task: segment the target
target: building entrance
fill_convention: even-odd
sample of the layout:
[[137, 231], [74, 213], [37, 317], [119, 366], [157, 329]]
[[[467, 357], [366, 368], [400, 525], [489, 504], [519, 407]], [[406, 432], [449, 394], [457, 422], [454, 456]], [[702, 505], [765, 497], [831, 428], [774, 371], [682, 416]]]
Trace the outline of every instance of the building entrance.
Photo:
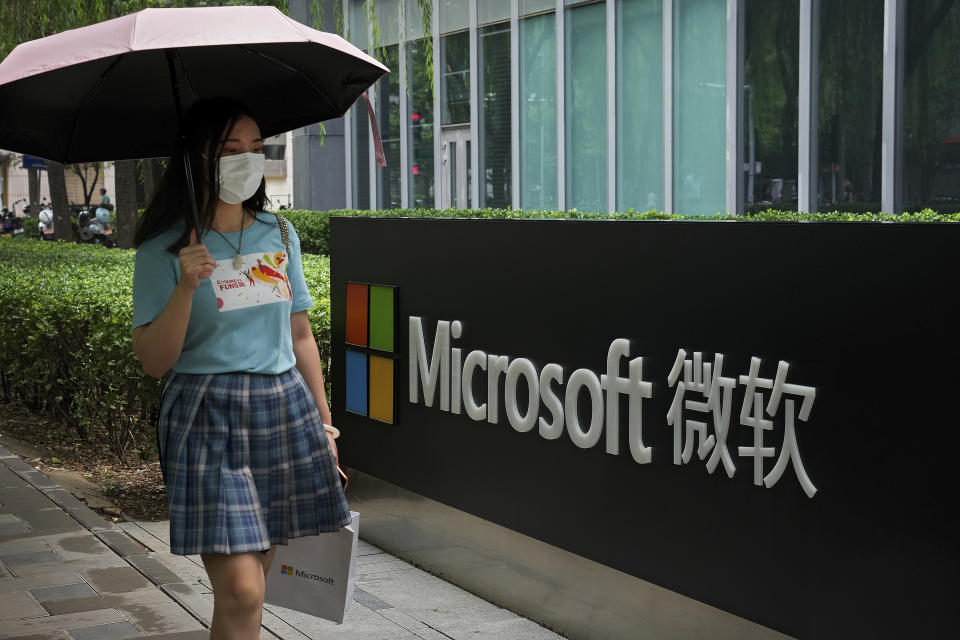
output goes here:
[[472, 182], [471, 151], [471, 139], [469, 126], [452, 128], [443, 128], [441, 135], [441, 157], [440, 204], [441, 208], [470, 208], [474, 206], [470, 197]]

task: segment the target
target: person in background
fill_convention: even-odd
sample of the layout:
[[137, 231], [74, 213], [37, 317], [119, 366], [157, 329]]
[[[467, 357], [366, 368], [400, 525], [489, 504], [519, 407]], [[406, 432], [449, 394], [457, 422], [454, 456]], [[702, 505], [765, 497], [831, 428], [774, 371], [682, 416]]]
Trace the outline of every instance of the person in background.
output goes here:
[[109, 195], [107, 195], [107, 191], [104, 187], [100, 189], [101, 199], [101, 206], [107, 205], [111, 205], [111, 200]]

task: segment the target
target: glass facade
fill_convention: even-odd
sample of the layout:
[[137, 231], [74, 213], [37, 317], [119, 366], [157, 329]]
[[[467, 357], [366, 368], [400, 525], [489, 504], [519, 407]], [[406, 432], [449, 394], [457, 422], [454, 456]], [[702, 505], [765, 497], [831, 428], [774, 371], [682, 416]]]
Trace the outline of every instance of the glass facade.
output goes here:
[[726, 95], [726, 2], [714, 0], [676, 0], [674, 7], [674, 106], [674, 209], [678, 214], [707, 215], [725, 211]]
[[363, 1], [351, 0], [349, 7], [349, 11], [345, 25], [349, 40], [356, 46], [365, 51], [368, 49], [368, 28], [363, 13]]
[[482, 142], [480, 149], [480, 207], [509, 208], [512, 202], [511, 92], [510, 63], [511, 45], [509, 21], [483, 27], [479, 30], [481, 87], [480, 114], [480, 138]]
[[520, 126], [520, 208], [533, 210], [556, 210], [558, 206], [557, 103], [556, 21], [554, 14], [549, 13], [519, 20]]
[[[483, 0], [476, 3], [475, 23], [471, 24], [470, 0], [437, 0], [433, 9], [437, 39], [426, 38], [418, 0], [378, 0], [376, 38], [385, 47], [376, 53], [393, 71], [376, 86], [376, 103], [389, 167], [374, 168], [365, 109], [352, 107], [350, 204], [355, 207], [438, 206], [457, 198], [457, 205], [556, 210], [562, 200], [566, 209], [601, 212], [658, 209], [689, 215], [764, 208], [862, 211], [935, 209], [944, 212], [960, 210], [960, 68], [951, 58], [960, 40], [960, 10], [948, 1], [903, 0], [904, 11], [877, 0], [820, 0], [812, 25], [813, 53], [801, 41], [810, 7], [797, 0]], [[350, 41], [367, 50], [371, 41], [362, 0], [350, 0], [346, 18]], [[805, 158], [811, 140], [811, 192], [798, 193], [798, 157]], [[808, 95], [816, 95], [808, 130], [799, 129]], [[726, 86], [735, 62], [743, 71], [742, 86]], [[800, 95], [800, 80], [813, 77], [815, 94]], [[743, 116], [735, 131], [728, 130], [731, 109]], [[512, 12], [519, 16], [515, 49], [509, 19]], [[477, 73], [476, 96], [471, 94], [470, 73]], [[743, 168], [728, 157], [734, 144]], [[472, 100], [477, 99], [475, 123], [470, 120]], [[408, 84], [400, 91], [400, 65]], [[664, 149], [664, 125], [672, 136]], [[438, 67], [430, 84], [434, 52]], [[477, 186], [477, 201], [466, 185]], [[407, 122], [399, 122], [402, 103]]]
[[444, 34], [463, 29], [467, 29], [469, 25], [469, 0], [432, 0], [440, 5], [440, 20], [441, 34]]
[[510, 16], [510, 0], [483, 0], [482, 2], [478, 2], [478, 6], [477, 10], [478, 24], [482, 25], [500, 21], [509, 20]]
[[882, 75], [884, 4], [869, 0], [833, 0], [820, 6], [819, 99], [819, 184], [818, 206], [822, 210], [853, 208], [877, 211], [881, 209]]
[[945, 213], [960, 211], [960, 65], [956, 64], [956, 53], [960, 48], [960, 9], [953, 3], [913, 2], [906, 4], [906, 44], [904, 74], [905, 99], [904, 112], [904, 137], [903, 196], [907, 211], [929, 208]]
[[353, 133], [351, 137], [352, 173], [352, 207], [358, 209], [372, 209], [370, 198], [370, 165], [371, 161], [370, 144], [370, 125], [368, 112], [365, 104], [362, 99], [357, 101], [351, 109], [351, 113], [353, 125]]
[[[429, 36], [429, 27], [425, 33], [422, 11], [417, 0], [404, 0], [404, 9], [405, 39], [411, 41]], [[429, 19], [425, 24], [430, 25]]]
[[617, 71], [617, 209], [622, 212], [631, 209], [642, 211], [663, 208], [663, 161], [662, 0], [622, 0], [617, 6]]
[[556, 9], [556, 0], [519, 0], [519, 15], [524, 16]]
[[[381, 135], [387, 167], [377, 168], [377, 205], [381, 208], [399, 208], [401, 204], [401, 184], [400, 143], [399, 74], [385, 74], [377, 83], [377, 92], [376, 113]], [[384, 64], [390, 69], [397, 68], [399, 52], [397, 44], [384, 47]]]
[[771, 208], [797, 210], [798, 142], [799, 32], [799, 0], [745, 0], [745, 53], [743, 100], [743, 144], [745, 204], [748, 209], [764, 209]]
[[409, 180], [409, 207], [434, 207], [434, 126], [432, 89], [428, 72], [428, 42], [425, 38], [407, 44], [407, 76], [408, 82], [407, 93], [409, 118], [408, 127], [408, 163], [410, 173]]
[[379, 31], [379, 40], [381, 44], [386, 45], [397, 44], [400, 39], [400, 0], [377, 0], [375, 5], [377, 20], [376, 25]]
[[601, 2], [567, 9], [565, 20], [565, 72], [566, 204], [567, 208], [588, 212], [605, 212], [607, 199], [606, 176], [607, 161], [606, 156], [606, 59], [605, 48], [606, 30], [605, 7]]
[[468, 123], [470, 119], [470, 101], [469, 97], [470, 75], [469, 33], [464, 31], [456, 34], [441, 37], [440, 53], [441, 77], [442, 124], [446, 125]]

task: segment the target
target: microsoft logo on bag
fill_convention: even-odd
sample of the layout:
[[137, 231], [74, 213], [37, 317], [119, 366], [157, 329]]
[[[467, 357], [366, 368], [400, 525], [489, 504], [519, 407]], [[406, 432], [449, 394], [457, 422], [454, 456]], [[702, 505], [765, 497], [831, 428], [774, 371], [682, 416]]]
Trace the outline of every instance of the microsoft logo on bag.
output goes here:
[[286, 565], [281, 565], [281, 575], [294, 576], [309, 579], [328, 584], [333, 585], [335, 581], [333, 578], [308, 573], [301, 570], [295, 570], [294, 567]]
[[346, 286], [346, 385], [346, 411], [361, 415], [393, 425], [396, 420], [397, 396], [396, 392], [397, 370], [397, 319], [398, 287], [356, 282], [348, 282]]

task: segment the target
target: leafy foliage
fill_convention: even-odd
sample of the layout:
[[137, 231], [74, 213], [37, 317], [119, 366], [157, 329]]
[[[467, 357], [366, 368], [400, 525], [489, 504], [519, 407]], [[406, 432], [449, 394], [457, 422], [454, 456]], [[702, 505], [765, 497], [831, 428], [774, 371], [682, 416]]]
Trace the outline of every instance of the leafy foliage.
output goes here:
[[446, 209], [334, 210], [326, 211], [287, 210], [283, 212], [296, 228], [300, 239], [302, 252], [324, 255], [329, 254], [329, 221], [331, 217], [361, 216], [366, 217], [439, 218], [552, 219], [575, 219], [604, 221], [629, 220], [715, 221], [806, 222], [853, 222], [938, 223], [960, 222], [960, 213], [941, 214], [929, 209], [893, 216], [881, 213], [835, 212], [813, 214], [771, 209], [739, 216], [718, 213], [712, 216], [683, 216], [656, 211], [638, 212], [631, 210], [625, 213], [609, 214], [586, 213], [573, 210], [563, 212], [553, 211], [530, 211], [488, 208], [484, 209]]
[[[0, 332], [0, 381], [5, 399], [19, 398], [33, 410], [45, 412], [74, 429], [81, 438], [93, 439], [95, 423], [103, 426], [108, 442], [103, 442], [122, 457], [126, 452], [153, 442], [153, 423], [162, 382], [146, 376], [132, 349], [132, 283], [135, 252], [86, 245], [33, 241], [21, 238], [0, 238], [0, 308], [5, 309], [5, 331]], [[319, 256], [304, 256], [304, 272], [316, 305], [309, 313], [324, 362], [330, 362], [329, 315], [329, 259]]]

